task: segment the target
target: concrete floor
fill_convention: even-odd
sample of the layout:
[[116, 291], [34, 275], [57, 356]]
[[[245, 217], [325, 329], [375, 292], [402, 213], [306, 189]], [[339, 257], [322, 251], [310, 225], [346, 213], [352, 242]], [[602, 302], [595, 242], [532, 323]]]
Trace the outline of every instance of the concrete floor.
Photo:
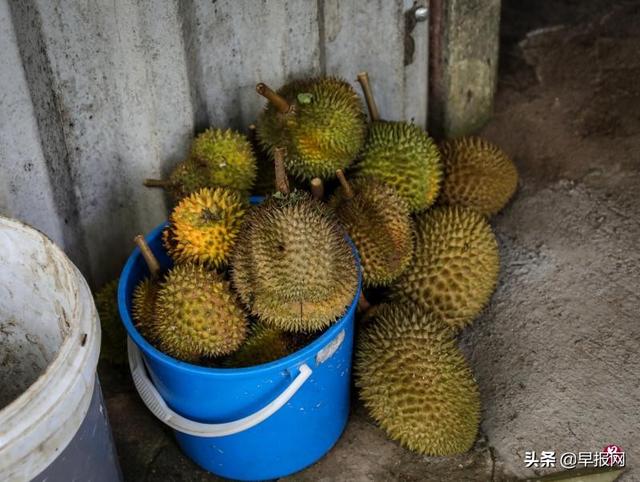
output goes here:
[[[597, 451], [612, 442], [626, 449], [628, 469], [621, 481], [640, 480], [640, 471], [633, 469], [640, 461], [640, 359], [637, 346], [640, 339], [640, 119], [640, 2], [606, 1], [577, 2], [568, 0], [553, 2], [510, 0], [504, 2], [500, 77], [495, 117], [480, 133], [503, 147], [515, 159], [522, 180], [514, 201], [492, 221], [500, 242], [502, 263], [501, 282], [486, 312], [462, 335], [462, 343], [477, 376], [483, 400], [483, 434], [472, 453], [450, 459], [428, 458], [412, 454], [390, 441], [376, 428], [356, 401], [347, 430], [335, 448], [321, 462], [287, 480], [426, 481], [499, 481], [536, 475], [524, 467], [524, 450]], [[101, 376], [123, 469], [128, 481], [210, 481], [218, 479], [198, 469], [180, 454], [168, 431], [151, 417], [131, 390], [126, 373], [101, 366]]]

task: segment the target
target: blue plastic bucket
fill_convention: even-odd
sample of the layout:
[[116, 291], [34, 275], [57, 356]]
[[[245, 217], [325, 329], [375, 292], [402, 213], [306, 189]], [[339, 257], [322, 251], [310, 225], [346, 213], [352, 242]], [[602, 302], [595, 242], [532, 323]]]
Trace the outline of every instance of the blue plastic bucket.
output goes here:
[[[253, 367], [234, 369], [206, 368], [179, 361], [157, 350], [143, 338], [135, 328], [130, 317], [132, 293], [138, 282], [148, 275], [148, 269], [137, 247], [128, 260], [121, 275], [118, 293], [119, 310], [129, 337], [129, 357], [134, 380], [143, 400], [154, 414], [174, 429], [177, 440], [185, 454], [206, 470], [224, 477], [241, 480], [259, 480], [279, 478], [296, 472], [314, 463], [330, 450], [339, 438], [347, 422], [350, 403], [350, 386], [355, 312], [361, 284], [360, 266], [356, 260], [359, 276], [358, 290], [346, 314], [309, 345], [286, 357], [273, 362]], [[147, 237], [147, 242], [165, 270], [172, 264], [161, 243], [162, 224]]]

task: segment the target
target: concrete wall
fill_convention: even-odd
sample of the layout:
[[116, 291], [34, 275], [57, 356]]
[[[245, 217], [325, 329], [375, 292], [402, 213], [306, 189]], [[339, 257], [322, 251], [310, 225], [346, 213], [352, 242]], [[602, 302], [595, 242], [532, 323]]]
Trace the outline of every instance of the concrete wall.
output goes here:
[[61, 245], [94, 285], [117, 275], [131, 247], [134, 234], [147, 231], [167, 217], [167, 206], [162, 192], [142, 187], [143, 178], [165, 175], [177, 161], [184, 157], [193, 134], [210, 125], [243, 129], [254, 120], [262, 104], [254, 89], [257, 80], [278, 86], [293, 76], [339, 74], [352, 81], [359, 70], [369, 70], [382, 115], [389, 119], [406, 118], [425, 125], [427, 112], [427, 22], [418, 23], [411, 33], [416, 47], [411, 64], [405, 65], [405, 12], [414, 5], [411, 1], [270, 0], [266, 1], [126, 0], [0, 0], [0, 214], [18, 218], [40, 229]]

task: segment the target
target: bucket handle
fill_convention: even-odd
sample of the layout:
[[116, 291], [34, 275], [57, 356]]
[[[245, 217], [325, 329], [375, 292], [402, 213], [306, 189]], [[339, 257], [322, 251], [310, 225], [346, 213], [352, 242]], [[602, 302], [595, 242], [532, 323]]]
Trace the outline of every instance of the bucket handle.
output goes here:
[[299, 365], [299, 373], [287, 388], [265, 407], [248, 416], [231, 422], [216, 424], [209, 424], [193, 421], [178, 414], [169, 408], [147, 375], [139, 349], [132, 340], [128, 337], [128, 355], [130, 368], [135, 386], [140, 396], [147, 407], [157, 418], [173, 429], [190, 435], [202, 437], [222, 437], [245, 431], [259, 424], [275, 413], [290, 400], [312, 374], [312, 369], [306, 364]]

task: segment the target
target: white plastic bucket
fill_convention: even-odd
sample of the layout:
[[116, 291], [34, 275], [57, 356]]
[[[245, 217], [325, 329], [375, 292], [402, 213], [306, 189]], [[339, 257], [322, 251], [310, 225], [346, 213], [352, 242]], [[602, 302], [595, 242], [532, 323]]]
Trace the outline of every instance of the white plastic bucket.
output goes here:
[[43, 234], [17, 221], [0, 217], [0, 480], [16, 482], [33, 480], [74, 480], [113, 481], [122, 480], [96, 374], [100, 343], [100, 325], [90, 290], [81, 274], [62, 252]]

